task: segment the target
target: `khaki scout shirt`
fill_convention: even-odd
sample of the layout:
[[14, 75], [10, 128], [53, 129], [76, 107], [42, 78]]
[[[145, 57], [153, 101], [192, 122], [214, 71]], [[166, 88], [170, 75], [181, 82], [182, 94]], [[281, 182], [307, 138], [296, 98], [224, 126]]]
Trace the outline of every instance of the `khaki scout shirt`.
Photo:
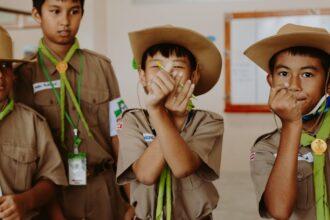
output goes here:
[[[280, 131], [274, 131], [274, 132], [261, 136], [256, 142], [251, 151], [250, 162], [252, 179], [255, 187], [259, 209], [259, 213], [262, 217], [266, 217], [268, 215], [262, 203], [261, 199], [265, 189], [270, 174], [274, 165], [280, 141]], [[292, 215], [290, 219], [293, 220], [316, 220], [314, 188], [313, 185], [313, 156], [310, 147], [300, 147], [299, 150], [298, 161], [297, 184], [298, 189], [297, 194], [297, 201]], [[326, 153], [326, 173], [328, 196], [328, 201], [330, 201], [330, 186], [329, 182], [330, 178], [330, 154], [328, 150]], [[328, 147], [330, 143], [328, 139]]]
[[3, 119], [0, 123], [0, 186], [4, 195], [15, 194], [21, 193], [29, 190], [40, 180], [46, 179], [51, 181], [57, 185], [67, 185], [67, 181], [63, 164], [60, 155], [54, 142], [49, 128], [44, 118], [33, 110], [28, 107], [18, 103], [15, 103], [13, 111]]
[[[94, 167], [105, 161], [113, 164], [111, 141], [110, 135], [109, 102], [119, 97], [120, 95], [118, 84], [110, 60], [103, 56], [87, 50], [80, 50], [83, 56], [83, 67], [81, 91], [81, 109], [94, 136], [94, 139], [89, 137], [80, 119], [78, 126], [82, 143], [79, 150], [83, 152], [87, 153], [87, 160], [88, 172], [92, 172]], [[79, 187], [71, 186], [63, 191], [63, 199], [62, 203], [65, 214], [69, 219], [79, 219], [83, 218], [100, 219], [120, 219], [121, 213], [118, 217], [116, 213], [122, 212], [124, 203], [120, 196], [118, 187], [115, 183], [115, 177], [114, 166], [106, 171], [107, 176], [103, 175], [93, 178], [89, 177], [87, 187]], [[24, 64], [16, 68], [17, 76], [18, 77], [15, 90], [17, 99], [33, 107], [46, 118], [50, 126], [57, 145], [60, 150], [65, 166], [67, 167], [67, 158], [68, 152], [73, 152], [73, 129], [66, 119], [65, 140], [67, 150], [61, 147], [60, 138], [60, 128], [61, 124], [60, 115], [60, 107], [57, 103], [55, 96], [41, 68], [36, 59], [35, 62]], [[68, 64], [67, 77], [73, 90], [77, 92], [77, 78], [80, 71], [80, 55], [76, 52]], [[60, 78], [59, 74], [56, 70], [55, 66], [44, 56], [45, 65], [49, 72], [51, 78], [55, 85]], [[66, 99], [66, 110], [72, 118], [74, 123], [78, 123], [78, 116], [68, 93]], [[36, 87], [36, 85], [43, 85], [42, 89]]]
[[[212, 210], [216, 208], [219, 198], [218, 193], [212, 181], [216, 180], [219, 176], [223, 131], [223, 120], [218, 114], [197, 110], [193, 110], [184, 128], [180, 133], [183, 138], [192, 150], [197, 153], [203, 162], [201, 166], [197, 169], [195, 173], [185, 178], [177, 179], [172, 174], [173, 219], [188, 220], [201, 219], [211, 214]], [[136, 215], [140, 219], [155, 219], [155, 214], [157, 195], [157, 184], [150, 186], [145, 185], [138, 182], [132, 170], [132, 164], [143, 154], [145, 150], [152, 141], [152, 130], [149, 124], [149, 120], [142, 110], [136, 109], [124, 113], [122, 124], [122, 129], [118, 131], [120, 144], [119, 156], [117, 166], [117, 180], [119, 184], [131, 182], [131, 203], [135, 208]], [[152, 165], [152, 160], [149, 164]]]

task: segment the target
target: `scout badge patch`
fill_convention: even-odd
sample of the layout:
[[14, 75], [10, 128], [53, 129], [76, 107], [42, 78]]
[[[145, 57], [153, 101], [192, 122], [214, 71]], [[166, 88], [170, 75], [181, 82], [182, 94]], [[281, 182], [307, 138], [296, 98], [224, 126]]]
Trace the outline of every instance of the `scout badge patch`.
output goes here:
[[123, 99], [119, 97], [119, 98], [112, 100], [109, 105], [110, 111], [110, 136], [116, 136], [117, 134], [117, 130], [120, 130], [122, 127], [123, 126], [122, 121], [122, 113], [128, 109], [128, 108]]

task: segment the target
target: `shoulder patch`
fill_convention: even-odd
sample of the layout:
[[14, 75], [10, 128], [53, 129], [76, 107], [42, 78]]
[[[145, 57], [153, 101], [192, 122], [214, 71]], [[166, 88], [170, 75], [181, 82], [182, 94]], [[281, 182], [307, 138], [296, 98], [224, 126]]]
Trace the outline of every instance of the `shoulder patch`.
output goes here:
[[32, 113], [32, 114], [38, 116], [36, 117], [43, 121], [46, 121], [46, 118], [39, 113], [37, 111], [30, 107], [21, 103], [17, 102], [17, 104], [15, 101], [15, 106], [17, 106], [24, 109], [25, 110]]
[[101, 54], [91, 50], [87, 49], [81, 49], [82, 51], [90, 55], [95, 56], [104, 60], [107, 62], [112, 63], [110, 58], [105, 55]]
[[259, 142], [262, 140], [266, 139], [277, 133], [277, 132], [280, 130], [276, 129], [275, 130], [268, 133], [262, 135], [257, 138], [253, 145], [254, 146]]
[[210, 115], [212, 118], [220, 120], [223, 120], [223, 117], [218, 113], [213, 112], [211, 111], [198, 109], [194, 109], [193, 111], [198, 112], [200, 112]]

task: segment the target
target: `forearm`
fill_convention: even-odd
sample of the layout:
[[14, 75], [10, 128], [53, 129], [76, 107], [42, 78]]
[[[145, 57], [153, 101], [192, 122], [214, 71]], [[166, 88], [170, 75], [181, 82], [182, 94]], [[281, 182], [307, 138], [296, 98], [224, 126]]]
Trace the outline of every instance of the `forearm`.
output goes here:
[[23, 200], [27, 211], [33, 210], [41, 207], [45, 205], [51, 201], [54, 198], [55, 194], [56, 188], [55, 184], [48, 180], [40, 180], [34, 187], [27, 191], [23, 193], [16, 195], [22, 198], [22, 202]]
[[279, 149], [277, 155], [274, 166], [270, 175], [264, 194], [264, 201], [267, 209], [269, 213], [273, 217], [277, 219], [284, 219], [289, 218], [293, 210], [296, 199], [297, 189], [297, 163], [298, 151], [299, 147], [302, 128], [302, 124], [300, 121], [298, 122], [288, 124], [284, 123], [282, 129]]
[[139, 159], [134, 163], [132, 167], [135, 174], [139, 182], [140, 182], [147, 185], [151, 185], [156, 183], [163, 169], [165, 164], [165, 160], [162, 152], [160, 146], [159, 138], [157, 137], [156, 137], [151, 144], [147, 147], [145, 151]]
[[176, 126], [171, 119], [171, 118], [164, 108], [155, 109], [149, 110], [149, 114], [157, 133], [157, 137], [159, 138], [160, 146], [166, 161], [174, 175], [178, 178], [186, 177], [193, 173], [201, 165], [201, 161], [197, 154], [192, 151], [183, 139], [180, 134]]

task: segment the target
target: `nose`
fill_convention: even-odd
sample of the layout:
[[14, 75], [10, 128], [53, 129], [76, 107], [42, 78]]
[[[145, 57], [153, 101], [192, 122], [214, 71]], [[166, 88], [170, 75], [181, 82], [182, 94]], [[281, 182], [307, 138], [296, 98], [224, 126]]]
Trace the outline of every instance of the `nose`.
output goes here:
[[69, 26], [70, 22], [69, 14], [67, 13], [63, 13], [61, 20], [61, 25], [65, 26]]
[[295, 75], [293, 75], [290, 80], [290, 89], [294, 91], [301, 91], [301, 80], [299, 74]]

